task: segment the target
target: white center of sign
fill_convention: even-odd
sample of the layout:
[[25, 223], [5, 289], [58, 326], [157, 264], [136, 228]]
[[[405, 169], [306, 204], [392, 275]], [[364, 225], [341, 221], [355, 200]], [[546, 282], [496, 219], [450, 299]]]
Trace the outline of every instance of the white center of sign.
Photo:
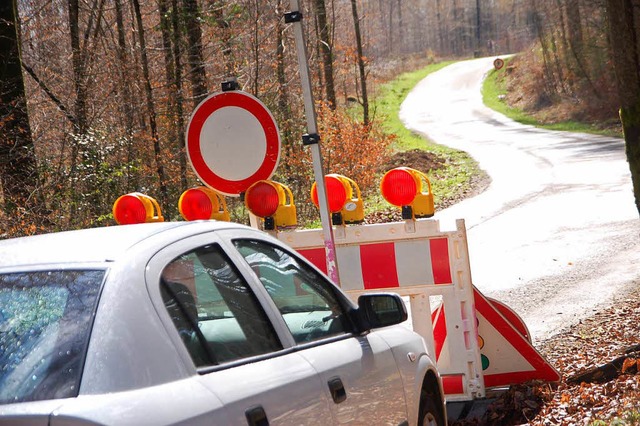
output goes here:
[[266, 155], [266, 135], [259, 121], [255, 116], [245, 109], [233, 106], [219, 108], [207, 118], [201, 130], [200, 137], [200, 147], [202, 155], [209, 169], [214, 170], [217, 175], [225, 180], [238, 181], [246, 179], [259, 170]]

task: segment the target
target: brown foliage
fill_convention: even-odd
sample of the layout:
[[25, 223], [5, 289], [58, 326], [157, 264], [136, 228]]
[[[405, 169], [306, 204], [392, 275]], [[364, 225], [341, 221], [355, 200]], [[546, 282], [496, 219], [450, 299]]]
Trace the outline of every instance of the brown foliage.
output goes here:
[[[312, 176], [308, 150], [298, 145], [304, 122], [293, 33], [282, 17], [288, 8], [287, 0], [267, 0], [262, 2], [182, 1], [135, 2], [124, 0], [104, 2], [81, 2], [70, 20], [68, 0], [17, 0], [21, 29], [21, 45], [29, 118], [42, 183], [37, 191], [44, 200], [47, 219], [43, 225], [48, 231], [109, 224], [111, 203], [122, 193], [140, 191], [159, 198], [166, 188], [168, 205], [162, 205], [166, 217], [177, 218], [176, 204], [179, 193], [197, 182], [181, 155], [183, 141], [181, 135], [196, 100], [206, 92], [218, 92], [221, 81], [235, 76], [241, 88], [262, 99], [277, 119], [284, 141], [280, 180], [292, 184], [302, 217], [315, 215], [314, 206], [306, 207]], [[368, 93], [375, 93], [375, 84], [414, 68], [415, 62], [454, 52], [469, 54], [475, 42], [469, 36], [475, 20], [471, 0], [452, 3], [409, 0], [386, 2], [357, 1], [363, 38], [363, 57], [367, 71]], [[356, 180], [365, 192], [374, 187], [372, 177], [388, 143], [379, 133], [374, 122], [368, 127], [359, 124], [344, 111], [328, 112], [319, 106], [320, 133], [324, 143], [326, 172], [340, 172]], [[362, 99], [355, 44], [354, 24], [349, 2], [326, 2], [333, 57], [333, 68], [338, 108], [350, 97]], [[319, 96], [327, 79], [320, 71], [320, 49], [314, 9], [309, 1], [301, 1], [311, 74], [315, 96]], [[521, 28], [526, 22], [501, 18], [512, 9], [504, 2], [483, 8], [483, 25], [488, 28], [497, 23], [495, 35], [483, 30], [483, 37], [499, 42], [510, 39], [516, 47], [523, 43], [507, 33], [507, 28]], [[200, 35], [202, 52], [192, 51]], [[133, 13], [135, 4], [140, 6], [139, 18]], [[465, 44], [447, 39], [465, 37]], [[148, 61], [148, 71], [144, 71], [143, 54]], [[196, 68], [201, 79], [191, 78]], [[198, 9], [185, 10], [185, 4]], [[148, 77], [149, 85], [140, 84]]]
[[[390, 154], [389, 149], [390, 139], [380, 131], [379, 122], [373, 121], [366, 126], [351, 116], [342, 108], [332, 110], [325, 104], [319, 103], [317, 109], [318, 123], [325, 174], [338, 173], [353, 179], [364, 194], [376, 189], [376, 175], [380, 164], [384, 163]], [[315, 208], [310, 201], [310, 190], [314, 180], [310, 150], [298, 144], [285, 146], [278, 178], [291, 187], [298, 207], [299, 221], [303, 222], [315, 216]]]
[[611, 126], [618, 126], [618, 100], [611, 60], [610, 46], [604, 29], [608, 26], [603, 3], [577, 0], [559, 2], [532, 1], [538, 40], [513, 60], [507, 70], [509, 85], [508, 103], [535, 115], [539, 121], [550, 124], [568, 120], [590, 123], [607, 123]]

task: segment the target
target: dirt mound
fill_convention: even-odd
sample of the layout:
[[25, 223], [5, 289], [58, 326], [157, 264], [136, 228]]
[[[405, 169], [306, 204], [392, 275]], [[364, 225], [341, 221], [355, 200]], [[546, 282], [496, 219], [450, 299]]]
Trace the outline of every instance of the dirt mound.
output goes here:
[[427, 173], [432, 170], [438, 170], [444, 166], [444, 159], [434, 153], [418, 149], [408, 150], [410, 151], [399, 152], [394, 154], [379, 167], [379, 172], [383, 173], [397, 167], [409, 167], [425, 173]]

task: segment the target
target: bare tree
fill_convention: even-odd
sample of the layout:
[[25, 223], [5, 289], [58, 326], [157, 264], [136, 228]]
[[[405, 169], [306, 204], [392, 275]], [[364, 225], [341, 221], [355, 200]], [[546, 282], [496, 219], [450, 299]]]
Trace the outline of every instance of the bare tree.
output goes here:
[[[118, 43], [117, 48], [118, 68], [120, 80], [125, 83], [130, 81], [129, 62], [127, 55], [127, 48], [122, 5], [122, 0], [114, 0], [116, 19], [116, 27]], [[133, 141], [134, 125], [133, 98], [130, 86], [129, 84], [122, 84], [120, 87], [122, 99], [121, 104], [125, 127], [125, 134], [127, 138], [127, 150], [126, 161], [129, 165], [133, 160], [133, 149], [134, 139]], [[130, 168], [127, 168], [127, 186], [129, 190], [137, 187], [137, 180]]]
[[206, 76], [202, 42], [202, 30], [200, 24], [200, 13], [196, 0], [182, 0], [188, 45], [187, 49], [188, 59], [189, 79], [191, 83], [192, 94], [194, 101], [194, 105], [197, 104], [206, 97], [207, 93]]
[[[18, 31], [18, 20], [16, 0], [0, 2], [0, 141], [0, 181], [2, 185], [3, 209], [5, 213], [5, 223], [13, 219], [24, 218], [24, 212], [38, 212], [40, 199], [34, 196], [38, 183], [37, 163], [30, 128], [21, 66]], [[29, 222], [33, 223], [34, 217], [30, 217]]]
[[326, 5], [324, 0], [313, 0], [314, 7], [318, 24], [319, 36], [318, 36], [321, 48], [324, 77], [324, 84], [327, 101], [332, 108], [335, 108], [336, 104], [336, 97], [333, 66], [333, 55], [332, 42], [330, 36], [330, 31], [327, 19]]
[[169, 10], [168, 0], [159, 0], [158, 3], [159, 8], [162, 43], [164, 54], [165, 72], [165, 76], [167, 83], [167, 107], [169, 122], [173, 124], [168, 127], [167, 131], [172, 149], [176, 151], [178, 159], [180, 174], [180, 180], [183, 191], [187, 186], [187, 176], [186, 156], [183, 146], [184, 124], [182, 98], [181, 93], [182, 87], [182, 82], [180, 64], [180, 50], [178, 42], [174, 48], [173, 43], [177, 41], [177, 37], [173, 36], [172, 31], [178, 31], [179, 26], [173, 24], [176, 18], [176, 9]]
[[358, 15], [357, 0], [351, 0], [352, 13], [353, 17], [357, 51], [357, 60], [359, 72], [363, 110], [363, 121], [365, 125], [369, 125], [369, 103], [367, 89], [367, 82], [361, 34], [360, 25], [360, 20]]
[[156, 170], [158, 177], [162, 203], [166, 205], [168, 202], [168, 192], [164, 167], [162, 163], [162, 157], [159, 137], [156, 119], [156, 115], [149, 70], [149, 64], [146, 45], [145, 32], [141, 14], [139, 0], [132, 0], [134, 8], [137, 25], [138, 39], [140, 46], [140, 50], [146, 99], [147, 112], [150, 126], [153, 149], [156, 165]]
[[640, 39], [640, 2], [636, 0], [607, 0], [607, 13], [609, 24], [609, 34], [614, 68], [621, 106], [620, 114], [626, 145], [626, 153], [630, 168], [634, 191], [636, 206], [640, 214], [640, 51], [638, 43]]

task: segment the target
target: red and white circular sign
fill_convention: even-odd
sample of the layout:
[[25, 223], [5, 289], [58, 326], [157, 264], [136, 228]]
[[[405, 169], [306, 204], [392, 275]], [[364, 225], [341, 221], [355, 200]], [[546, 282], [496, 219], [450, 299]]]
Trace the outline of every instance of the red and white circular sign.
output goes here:
[[195, 109], [188, 123], [185, 136], [188, 158], [196, 174], [204, 184], [226, 195], [239, 195], [255, 182], [271, 178], [276, 169], [279, 161], [281, 144], [280, 135], [275, 120], [270, 112], [262, 102], [252, 95], [239, 91], [230, 91], [212, 94], [201, 102]]

